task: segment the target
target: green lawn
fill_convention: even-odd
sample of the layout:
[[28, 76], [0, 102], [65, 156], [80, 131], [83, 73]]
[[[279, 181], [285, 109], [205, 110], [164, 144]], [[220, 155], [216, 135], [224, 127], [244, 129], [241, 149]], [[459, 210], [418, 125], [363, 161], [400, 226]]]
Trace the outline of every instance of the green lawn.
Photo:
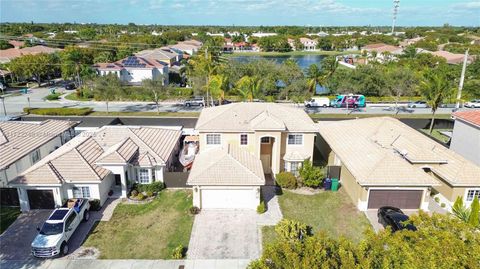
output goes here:
[[74, 92], [72, 93], [71, 93], [65, 96], [65, 100], [66, 99], [74, 101], [90, 101], [94, 99], [92, 98], [88, 98], [78, 97], [76, 93]]
[[421, 131], [432, 137], [437, 139], [438, 140], [443, 142], [446, 143], [448, 142], [450, 138], [449, 137], [444, 135], [441, 133], [439, 132], [448, 131], [452, 131], [452, 129], [434, 129], [430, 135], [428, 129], [421, 129]]
[[105, 259], [169, 259], [174, 248], [180, 245], [187, 247], [189, 242], [193, 221], [193, 217], [188, 213], [188, 209], [192, 206], [192, 195], [190, 191], [171, 191], [167, 190], [162, 192], [153, 202], [143, 205], [119, 204], [115, 210], [111, 220], [104, 222], [100, 222], [91, 232], [84, 244], [87, 247], [95, 247], [100, 250], [100, 258]]
[[[322, 230], [334, 238], [337, 238], [342, 235], [350, 239], [355, 242], [359, 242], [363, 236], [363, 232], [367, 229], [371, 229], [370, 224], [365, 215], [356, 209], [347, 193], [341, 189], [337, 192], [324, 192], [314, 195], [302, 195], [293, 193], [285, 190], [279, 197], [279, 202], [284, 218], [296, 220], [306, 224], [312, 227], [314, 233], [318, 232]], [[274, 226], [263, 227], [263, 243], [265, 244], [275, 240]]]
[[16, 219], [19, 215], [20, 211], [19, 207], [2, 207], [4, 206], [0, 207], [0, 234], [4, 232]]

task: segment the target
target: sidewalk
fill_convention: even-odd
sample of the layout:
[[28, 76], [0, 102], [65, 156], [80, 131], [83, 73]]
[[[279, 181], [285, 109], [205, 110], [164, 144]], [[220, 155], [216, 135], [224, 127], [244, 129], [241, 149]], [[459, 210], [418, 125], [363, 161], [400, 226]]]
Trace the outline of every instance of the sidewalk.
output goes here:
[[42, 269], [120, 269], [178, 269], [182, 268], [187, 269], [222, 269], [226, 268], [231, 269], [242, 269], [246, 268], [250, 261], [245, 259], [217, 260], [85, 260], [65, 260], [61, 259], [49, 260], [42, 260], [38, 259], [33, 261], [0, 261], [0, 268], [5, 269], [31, 269], [35, 268]]

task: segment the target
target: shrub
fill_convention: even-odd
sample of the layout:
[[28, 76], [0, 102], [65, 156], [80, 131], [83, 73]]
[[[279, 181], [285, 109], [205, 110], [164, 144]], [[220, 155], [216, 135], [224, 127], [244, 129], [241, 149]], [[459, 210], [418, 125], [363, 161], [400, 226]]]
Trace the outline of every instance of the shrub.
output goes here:
[[282, 219], [275, 227], [275, 231], [280, 238], [285, 240], [298, 239], [302, 239], [307, 236], [311, 236], [311, 228], [306, 225], [307, 224], [302, 223], [292, 220], [286, 219]]
[[180, 259], [184, 258], [185, 250], [185, 248], [181, 245], [180, 245], [176, 247], [172, 252], [171, 258], [174, 259]]
[[445, 203], [441, 203], [441, 207], [444, 208], [446, 207], [446, 204]]
[[90, 206], [90, 210], [93, 211], [97, 211], [101, 208], [100, 204], [100, 200], [96, 199], [92, 199], [94, 200], [89, 200]]
[[310, 160], [305, 160], [300, 168], [299, 172], [302, 184], [308, 187], [312, 187], [315, 188], [320, 186], [322, 182], [324, 177], [324, 173], [322, 169], [318, 167], [314, 167], [311, 162]]
[[283, 188], [291, 189], [295, 189], [297, 185], [297, 182], [295, 177], [292, 173], [288, 172], [280, 172], [276, 177], [276, 181], [279, 186]]
[[153, 196], [153, 192], [149, 191], [147, 191], [146, 194], [147, 197], [152, 197]]
[[440, 201], [439, 197], [435, 197], [434, 200], [434, 201], [438, 203]]
[[132, 190], [130, 195], [131, 197], [135, 197], [140, 193], [138, 191], [134, 189], [135, 190]]
[[266, 206], [264, 201], [260, 201], [262, 202], [257, 206], [257, 213], [262, 214], [266, 212]]
[[45, 97], [46, 100], [50, 100], [51, 101], [60, 99], [59, 98], [60, 94], [58, 93], [52, 93], [54, 94], [50, 94]]
[[148, 184], [136, 184], [134, 188], [139, 192], [148, 192], [157, 193], [164, 189], [164, 183], [159, 181]]
[[138, 193], [138, 195], [136, 197], [137, 200], [144, 200], [145, 199], [145, 195], [144, 197], [143, 193]]
[[199, 214], [201, 210], [199, 210], [201, 209], [195, 206], [193, 206], [189, 208], [189, 210], [190, 214], [194, 215]]
[[29, 108], [27, 107], [23, 109], [24, 112], [30, 114], [44, 115], [65, 116], [84, 116], [89, 114], [94, 111], [93, 110], [92, 108]]

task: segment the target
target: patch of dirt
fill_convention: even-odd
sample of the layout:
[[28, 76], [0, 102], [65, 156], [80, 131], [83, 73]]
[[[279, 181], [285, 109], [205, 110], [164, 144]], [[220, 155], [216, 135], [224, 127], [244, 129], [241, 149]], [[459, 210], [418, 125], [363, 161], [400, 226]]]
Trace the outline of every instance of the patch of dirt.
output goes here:
[[98, 259], [99, 255], [100, 257], [100, 252], [97, 248], [91, 247], [80, 247], [73, 253], [68, 256], [68, 259]]
[[325, 191], [322, 189], [315, 189], [306, 187], [302, 187], [292, 190], [287, 190], [289, 191], [296, 194], [305, 195], [315, 195]]

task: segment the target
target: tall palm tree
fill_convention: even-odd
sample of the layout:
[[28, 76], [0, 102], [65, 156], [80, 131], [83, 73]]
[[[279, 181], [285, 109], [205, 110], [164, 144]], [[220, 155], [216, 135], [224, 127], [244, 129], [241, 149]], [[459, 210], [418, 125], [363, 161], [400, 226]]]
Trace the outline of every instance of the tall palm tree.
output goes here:
[[315, 94], [315, 90], [317, 85], [321, 83], [322, 79], [322, 73], [319, 67], [315, 64], [311, 64], [308, 68], [307, 70], [307, 74], [306, 75], [308, 79], [307, 82], [308, 90], [314, 94]]
[[223, 100], [224, 100], [225, 90], [227, 86], [227, 77], [223, 75], [214, 75], [209, 79], [208, 90], [209, 90], [212, 97], [213, 98], [218, 100], [219, 101], [219, 105], [221, 105]]
[[338, 67], [338, 63], [335, 57], [331, 56], [332, 57], [327, 57], [322, 60], [322, 65], [321, 69], [315, 64], [311, 64], [307, 70], [307, 84], [309, 91], [315, 94], [315, 90], [317, 85], [324, 87], [326, 86], [327, 82], [333, 75]]
[[244, 76], [237, 83], [236, 87], [237, 91], [241, 94], [244, 99], [244, 100], [248, 100], [249, 102], [253, 102], [253, 98], [254, 99], [260, 95], [263, 85], [264, 81], [258, 77]]
[[429, 132], [431, 134], [433, 129], [435, 118], [435, 114], [437, 110], [446, 97], [450, 95], [452, 90], [452, 86], [451, 82], [447, 78], [444, 70], [435, 69], [426, 72], [423, 76], [419, 86], [419, 91], [422, 96], [426, 99], [427, 103], [431, 108], [432, 113], [432, 117], [430, 125]]

